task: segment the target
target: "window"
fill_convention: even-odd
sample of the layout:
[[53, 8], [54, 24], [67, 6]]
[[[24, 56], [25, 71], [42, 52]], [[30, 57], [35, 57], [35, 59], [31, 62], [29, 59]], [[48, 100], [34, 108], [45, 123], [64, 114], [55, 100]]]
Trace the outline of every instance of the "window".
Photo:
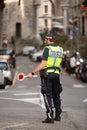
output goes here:
[[21, 0], [19, 0], [18, 3], [19, 6], [21, 2]]
[[45, 13], [48, 13], [48, 6], [46, 4], [44, 7]]
[[48, 20], [46, 18], [44, 21], [45, 27], [49, 26], [48, 25]]

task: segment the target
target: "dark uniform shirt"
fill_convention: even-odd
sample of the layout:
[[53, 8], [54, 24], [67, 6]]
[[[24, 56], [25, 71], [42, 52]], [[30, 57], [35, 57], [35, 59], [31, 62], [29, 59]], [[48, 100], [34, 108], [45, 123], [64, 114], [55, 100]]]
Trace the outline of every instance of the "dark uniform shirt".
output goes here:
[[[49, 49], [47, 48], [45, 48], [42, 56], [42, 60], [47, 60], [48, 58], [49, 53]], [[58, 46], [58, 45], [54, 43], [49, 45], [47, 46]]]

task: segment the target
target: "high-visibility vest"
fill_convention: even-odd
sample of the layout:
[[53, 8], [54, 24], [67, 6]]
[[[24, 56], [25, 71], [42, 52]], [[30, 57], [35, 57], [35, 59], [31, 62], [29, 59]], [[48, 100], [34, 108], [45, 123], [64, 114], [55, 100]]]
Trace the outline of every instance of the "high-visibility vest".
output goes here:
[[63, 53], [63, 48], [59, 46], [53, 46], [49, 45], [51, 46], [45, 47], [49, 49], [49, 53], [48, 58], [46, 64], [47, 69], [48, 67], [47, 71], [48, 73], [55, 72], [53, 73], [58, 73], [59, 75], [59, 69], [57, 68], [59, 68], [62, 61]]

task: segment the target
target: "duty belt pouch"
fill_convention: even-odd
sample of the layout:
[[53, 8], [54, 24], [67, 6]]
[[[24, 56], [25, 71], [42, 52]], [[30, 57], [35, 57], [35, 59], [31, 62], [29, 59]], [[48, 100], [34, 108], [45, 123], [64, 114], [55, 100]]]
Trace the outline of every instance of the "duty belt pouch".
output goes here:
[[47, 69], [46, 68], [41, 70], [40, 71], [40, 76], [43, 77], [47, 77], [48, 73], [46, 71]]

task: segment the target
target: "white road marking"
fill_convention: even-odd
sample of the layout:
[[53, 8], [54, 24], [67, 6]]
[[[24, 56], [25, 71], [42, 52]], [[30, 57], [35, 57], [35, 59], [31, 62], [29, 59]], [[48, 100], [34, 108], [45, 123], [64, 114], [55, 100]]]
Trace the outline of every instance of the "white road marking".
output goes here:
[[27, 88], [27, 86], [23, 85], [19, 86], [16, 87], [18, 88]]
[[44, 104], [44, 100], [42, 94], [40, 93], [21, 93], [17, 94], [13, 94], [16, 96], [27, 95], [33, 95], [31, 96], [39, 94], [37, 95], [40, 97], [28, 98], [20, 98], [18, 99], [14, 98], [0, 97], [0, 99], [5, 100], [15, 100], [13, 101], [17, 100], [15, 101], [21, 101], [29, 103], [31, 103], [41, 106], [42, 110], [43, 109], [45, 108]]
[[74, 84], [73, 87], [78, 88], [85, 88], [85, 86], [83, 85], [78, 84]]
[[26, 125], [28, 123], [23, 123], [17, 124], [17, 123], [12, 125], [8, 124], [10, 126], [6, 126], [1, 129], [7, 129], [17, 127]]
[[87, 102], [87, 99], [84, 99], [83, 102]]
[[17, 93], [13, 95], [17, 96], [26, 95], [39, 95], [41, 93]]
[[33, 103], [39, 105], [40, 105], [40, 98], [20, 98], [22, 99], [17, 99], [17, 100], [26, 102]]
[[17, 99], [4, 97], [0, 97], [0, 99], [5, 100], [19, 100]]
[[0, 91], [0, 93], [6, 92], [4, 91]]

